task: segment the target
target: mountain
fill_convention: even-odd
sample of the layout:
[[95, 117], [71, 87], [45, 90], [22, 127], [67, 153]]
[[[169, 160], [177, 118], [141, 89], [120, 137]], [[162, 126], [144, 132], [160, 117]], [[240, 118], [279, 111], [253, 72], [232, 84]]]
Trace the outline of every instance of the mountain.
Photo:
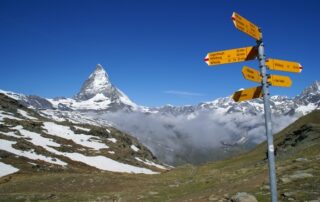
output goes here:
[[11, 92], [2, 92], [13, 98], [21, 101], [25, 106], [32, 107], [36, 109], [56, 109], [64, 111], [81, 111], [92, 110], [109, 111], [128, 110], [128, 111], [136, 109], [138, 106], [133, 102], [121, 91], [117, 88], [110, 82], [109, 77], [101, 64], [97, 64], [95, 70], [91, 73], [89, 77], [83, 84], [81, 88], [80, 92], [75, 95], [74, 98], [69, 98], [59, 97], [52, 99], [46, 99], [35, 96], [27, 96]]
[[[196, 105], [178, 106], [167, 105], [160, 107], [146, 107], [135, 104], [122, 92], [112, 84], [106, 71], [98, 64], [93, 72], [82, 86], [80, 91], [72, 98], [63, 98], [47, 99], [36, 96], [29, 96], [5, 91], [1, 92], [17, 100], [27, 107], [35, 109], [44, 117], [58, 121], [69, 121], [73, 123], [115, 127], [132, 135], [145, 145], [161, 160], [169, 164], [202, 163], [212, 160], [218, 160], [247, 150], [265, 140], [263, 109], [263, 99], [258, 99], [237, 103], [229, 97], [219, 98], [213, 101], [200, 103]], [[300, 94], [293, 98], [282, 96], [272, 96], [270, 100], [273, 124], [273, 132], [276, 133], [301, 116], [320, 108], [320, 82], [316, 81]]]
[[56, 122], [42, 116], [33, 110], [28, 108], [3, 94], [0, 95], [0, 177], [14, 172], [25, 173], [37, 173], [46, 171], [53, 172], [97, 172], [106, 171], [130, 173], [134, 173], [155, 174], [167, 170], [168, 167], [161, 165], [153, 154], [135, 138], [112, 127], [104, 126], [104, 127], [87, 124], [78, 124], [67, 121]]
[[[266, 157], [267, 146], [265, 141], [246, 153], [237, 155], [231, 158], [215, 162], [209, 162], [200, 166], [188, 165], [180, 166], [158, 175], [131, 175], [122, 173], [102, 172], [74, 172], [68, 171], [54, 172], [46, 170], [40, 171], [35, 175], [31, 173], [18, 173], [0, 178], [0, 201], [259, 201], [263, 202], [270, 201], [270, 187], [268, 181], [268, 167]], [[300, 118], [274, 136], [274, 144], [277, 149], [276, 164], [278, 201], [302, 201], [315, 202], [320, 200], [320, 111], [316, 110]], [[20, 158], [12, 158], [18, 161]], [[238, 199], [242, 195], [242, 200]]]
[[80, 92], [75, 96], [75, 100], [79, 103], [87, 102], [84, 109], [97, 109], [91, 105], [99, 105], [101, 106], [100, 110], [108, 109], [112, 111], [121, 110], [119, 109], [127, 108], [131, 109], [132, 108], [136, 108], [136, 104], [131, 101], [125, 94], [114, 86], [110, 81], [108, 75], [102, 66], [99, 63], [94, 71], [84, 83], [81, 88]]

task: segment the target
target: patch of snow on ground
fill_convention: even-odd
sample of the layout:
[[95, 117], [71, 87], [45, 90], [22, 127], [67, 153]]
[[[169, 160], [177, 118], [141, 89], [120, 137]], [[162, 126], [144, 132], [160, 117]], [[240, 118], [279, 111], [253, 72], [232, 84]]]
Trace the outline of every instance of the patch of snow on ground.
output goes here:
[[167, 170], [167, 168], [161, 165], [160, 165], [148, 160], [149, 159], [145, 159], [145, 161], [144, 161], [138, 157], [135, 157], [135, 159], [141, 162], [142, 162], [147, 165], [156, 167], [162, 169]]
[[136, 145], [131, 145], [131, 149], [136, 152], [140, 151], [138, 150], [140, 149], [135, 146]]
[[14, 132], [10, 131], [11, 132], [0, 132], [0, 134], [13, 137], [20, 138], [23, 136], [20, 136]]
[[106, 129], [106, 131], [110, 134], [111, 133], [109, 129]]
[[40, 112], [41, 115], [45, 117], [58, 122], [62, 122], [66, 120], [65, 118], [60, 117], [56, 115], [54, 110], [46, 109], [48, 110], [42, 110], [44, 111]]
[[103, 156], [85, 156], [81, 154], [77, 153], [64, 153], [64, 155], [71, 159], [75, 161], [79, 161], [102, 170], [110, 171], [115, 172], [136, 173], [151, 174], [159, 174], [149, 169], [134, 166], [119, 162]]
[[0, 177], [2, 177], [16, 172], [20, 170], [10, 165], [0, 162]]
[[57, 123], [49, 122], [45, 122], [42, 124], [44, 124], [43, 128], [46, 130], [48, 134], [57, 136], [62, 138], [71, 140], [77, 144], [87, 147], [97, 150], [105, 148], [109, 148], [110, 147], [102, 143], [93, 140], [97, 138], [96, 136], [80, 134], [76, 134], [69, 128], [71, 127], [55, 124]]
[[18, 130], [22, 136], [28, 139], [32, 139], [27, 141], [29, 141], [35, 145], [43, 147], [51, 146], [56, 147], [60, 147], [60, 144], [57, 143], [52, 140], [53, 139], [46, 138], [37, 133], [31, 132], [27, 130], [23, 129], [23, 127], [19, 125], [12, 128], [13, 129]]
[[[57, 155], [64, 156], [74, 161], [78, 161], [97, 168], [103, 170], [115, 172], [137, 173], [150, 174], [159, 174], [149, 169], [133, 166], [113, 160], [109, 158], [102, 156], [86, 156], [82, 154], [78, 153], [72, 153], [62, 152], [58, 151], [51, 147], [45, 146], [45, 149]], [[63, 165], [67, 165], [66, 163], [59, 160], [58, 159], [54, 160], [48, 157], [36, 154], [34, 152], [26, 151], [21, 151], [16, 149], [11, 146], [16, 143], [15, 141], [1, 140], [0, 150], [1, 149], [19, 156], [23, 156], [30, 159], [37, 160], [42, 160], [54, 164]], [[112, 154], [112, 151], [108, 152]]]
[[77, 126], [72, 126], [75, 128], [79, 130], [81, 130], [89, 132], [91, 129], [81, 127]]
[[11, 113], [0, 111], [0, 121], [2, 122], [4, 118], [12, 119], [22, 121], [20, 120], [24, 120], [16, 117]]
[[0, 150], [3, 150], [16, 155], [18, 156], [22, 156], [33, 160], [42, 160], [49, 163], [54, 164], [55, 164], [64, 166], [68, 164], [58, 159], [54, 159], [51, 157], [44, 156], [36, 153], [32, 151], [24, 151], [18, 150], [12, 147], [13, 144], [17, 144], [16, 143], [15, 141], [12, 141], [1, 139]]
[[26, 111], [19, 109], [17, 109], [18, 113], [20, 114], [24, 117], [31, 120], [37, 120], [37, 118], [30, 116]]
[[112, 154], [116, 154], [115, 153], [114, 151], [108, 151], [108, 153]]
[[107, 140], [112, 141], [110, 142], [116, 143], [117, 141], [117, 139], [113, 138], [107, 138]]

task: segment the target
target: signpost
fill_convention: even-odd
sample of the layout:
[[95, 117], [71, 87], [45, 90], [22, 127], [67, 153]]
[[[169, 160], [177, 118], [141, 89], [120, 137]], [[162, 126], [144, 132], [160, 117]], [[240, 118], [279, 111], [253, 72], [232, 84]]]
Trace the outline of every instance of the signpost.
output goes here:
[[244, 66], [242, 70], [242, 73], [245, 79], [255, 82], [260, 83], [262, 82], [262, 78], [259, 71], [249, 67], [245, 66]]
[[262, 35], [259, 29], [259, 27], [249, 21], [238, 14], [239, 13], [233, 12], [232, 17], [233, 22], [236, 28], [245, 33], [249, 35], [254, 38], [254, 39], [259, 40], [262, 38]]
[[264, 47], [262, 35], [260, 28], [235, 12], [233, 12], [232, 17], [233, 22], [236, 28], [257, 40], [257, 45], [248, 47], [241, 48], [208, 53], [204, 61], [210, 66], [252, 60], [257, 58], [259, 62], [260, 72], [252, 68], [246, 66], [242, 68], [242, 73], [245, 79], [262, 84], [260, 86], [246, 89], [235, 92], [232, 97], [235, 102], [239, 102], [257, 98], [263, 97], [264, 107], [265, 124], [268, 148], [267, 147], [268, 155], [269, 179], [272, 202], [277, 202], [277, 191], [276, 176], [275, 161], [272, 128], [270, 103], [269, 85], [281, 87], [290, 87], [292, 83], [291, 79], [287, 76], [273, 75], [267, 75], [267, 69], [272, 70], [300, 73], [303, 67], [299, 63], [275, 59], [270, 59], [266, 60], [264, 51]]
[[302, 70], [302, 65], [301, 67], [300, 63], [287, 61], [285, 60], [271, 59], [271, 58], [266, 60], [266, 64], [268, 67], [268, 69], [273, 70], [283, 71], [296, 73], [300, 73]]
[[270, 75], [268, 79], [269, 84], [273, 86], [284, 87], [290, 87], [292, 85], [292, 81], [291, 81], [290, 77], [286, 76], [274, 75]]
[[240, 48], [227, 50], [215, 52], [208, 53], [204, 60], [205, 60], [206, 63], [211, 66], [215, 65], [226, 64], [230, 63], [241, 62], [249, 60], [252, 60], [256, 58], [258, 54], [256, 47], [252, 46], [248, 46], [250, 47], [246, 47]]
[[234, 93], [232, 97], [235, 102], [239, 102], [247, 100], [249, 100], [262, 97], [262, 86], [258, 86], [258, 87], [249, 88], [247, 89], [238, 91]]

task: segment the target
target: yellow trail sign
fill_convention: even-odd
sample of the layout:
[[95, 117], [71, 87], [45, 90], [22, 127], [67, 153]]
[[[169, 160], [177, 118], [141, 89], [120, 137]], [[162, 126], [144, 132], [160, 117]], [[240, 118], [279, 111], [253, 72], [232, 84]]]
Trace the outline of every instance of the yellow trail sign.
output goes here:
[[272, 86], [285, 87], [290, 87], [292, 85], [292, 81], [291, 81], [290, 77], [286, 76], [274, 75], [270, 75], [269, 79], [268, 77], [268, 81]]
[[209, 66], [224, 64], [232, 63], [241, 62], [249, 60], [252, 60], [256, 58], [258, 54], [257, 48], [254, 46], [248, 46], [250, 47], [245, 47], [241, 48], [226, 50], [215, 52], [211, 52], [207, 54], [204, 60]]
[[261, 33], [258, 26], [257, 26], [235, 12], [233, 12], [232, 17], [233, 22], [236, 28], [241, 31], [249, 35], [257, 40], [260, 40], [261, 38]]
[[257, 86], [259, 87], [255, 87], [243, 90], [238, 91], [234, 93], [232, 97], [235, 102], [239, 102], [253, 99], [262, 97], [262, 86]]
[[245, 66], [244, 66], [242, 70], [242, 73], [245, 79], [255, 82], [261, 83], [262, 82], [262, 78], [259, 71], [249, 67]]
[[289, 72], [300, 73], [302, 71], [302, 67], [300, 63], [296, 62], [293, 62], [284, 60], [272, 59], [270, 58], [266, 60], [266, 64], [268, 67], [268, 69], [273, 70], [284, 71]]

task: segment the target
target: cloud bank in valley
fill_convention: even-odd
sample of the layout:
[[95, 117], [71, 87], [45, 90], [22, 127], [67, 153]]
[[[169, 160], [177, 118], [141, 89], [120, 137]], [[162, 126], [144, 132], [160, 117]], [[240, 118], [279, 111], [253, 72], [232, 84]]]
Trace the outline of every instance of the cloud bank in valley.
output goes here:
[[[262, 115], [254, 115], [238, 113], [224, 114], [212, 111], [203, 111], [191, 114], [175, 116], [168, 114], [148, 114], [140, 112], [119, 112], [103, 114], [99, 118], [111, 121], [119, 128], [131, 134], [136, 137], [149, 148], [154, 154], [167, 163], [175, 163], [177, 156], [186, 156], [186, 160], [192, 162], [192, 159], [188, 159], [188, 151], [203, 153], [207, 151], [216, 151], [222, 148], [221, 142], [227, 142], [234, 143], [242, 137], [247, 137], [252, 144], [257, 144], [266, 139], [265, 132], [264, 120]], [[273, 132], [277, 132], [295, 120], [295, 117], [284, 116], [282, 117], [273, 117]], [[207, 160], [215, 159], [213, 155], [212, 159]]]

